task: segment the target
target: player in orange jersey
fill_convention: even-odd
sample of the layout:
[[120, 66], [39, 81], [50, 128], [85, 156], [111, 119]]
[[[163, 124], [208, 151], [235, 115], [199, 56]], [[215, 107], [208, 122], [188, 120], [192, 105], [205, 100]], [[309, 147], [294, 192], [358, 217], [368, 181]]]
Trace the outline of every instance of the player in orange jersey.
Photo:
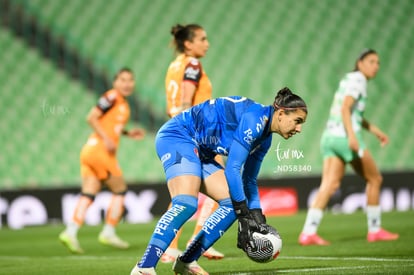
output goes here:
[[[209, 44], [205, 30], [200, 25], [192, 24], [183, 26], [178, 24], [172, 27], [171, 32], [173, 36], [173, 43], [178, 54], [176, 58], [169, 66], [165, 80], [167, 104], [167, 114], [171, 117], [173, 117], [190, 107], [198, 104], [212, 98], [212, 85], [199, 60], [200, 58], [204, 57], [209, 48]], [[210, 198], [206, 197], [203, 203], [193, 234], [192, 240], [201, 229], [206, 219], [217, 209], [218, 205], [215, 201]], [[180, 230], [170, 245], [161, 258], [161, 262], [166, 263], [174, 262], [181, 252], [178, 248], [178, 242], [181, 232]], [[210, 259], [222, 259], [224, 255], [212, 247], [202, 255]], [[223, 166], [223, 161], [219, 156], [217, 160]]]
[[59, 236], [60, 241], [73, 253], [84, 253], [77, 238], [77, 233], [84, 221], [86, 212], [88, 208], [92, 203], [96, 195], [101, 189], [104, 183], [113, 194], [109, 207], [107, 211], [105, 225], [98, 238], [100, 243], [123, 249], [129, 248], [129, 244], [118, 237], [115, 232], [115, 228], [119, 221], [123, 213], [124, 207], [124, 198], [127, 190], [127, 186], [123, 178], [122, 173], [116, 158], [116, 153], [121, 134], [137, 140], [143, 139], [145, 133], [143, 129], [139, 129], [125, 130], [125, 126], [129, 119], [130, 115], [130, 109], [126, 97], [132, 94], [135, 84], [133, 73], [129, 68], [123, 68], [116, 75], [113, 84], [113, 88], [102, 95], [98, 102], [98, 104], [91, 109], [87, 117], [88, 122], [94, 131], [91, 135], [82, 149], [80, 156], [82, 183], [81, 194], [76, 206], [72, 220], [68, 224], [66, 228]]

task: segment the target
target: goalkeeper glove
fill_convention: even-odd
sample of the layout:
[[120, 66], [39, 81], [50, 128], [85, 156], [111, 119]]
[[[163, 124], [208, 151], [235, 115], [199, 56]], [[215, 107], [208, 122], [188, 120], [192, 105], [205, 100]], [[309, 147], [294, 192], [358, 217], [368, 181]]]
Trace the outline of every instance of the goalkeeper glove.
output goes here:
[[235, 212], [238, 219], [238, 232], [237, 247], [246, 252], [248, 246], [254, 251], [256, 250], [256, 246], [252, 236], [253, 232], [258, 232], [264, 234], [268, 233], [265, 226], [257, 222], [248, 208], [246, 201], [236, 202], [237, 201], [232, 201]]
[[279, 234], [277, 230], [273, 227], [267, 224], [266, 223], [266, 218], [263, 214], [261, 209], [259, 208], [257, 209], [250, 209], [250, 212], [256, 222], [266, 229], [266, 231], [273, 234], [277, 236], [279, 236]]
[[262, 210], [263, 209], [258, 208], [256, 209], [250, 209], [250, 212], [252, 216], [255, 220], [257, 223], [261, 224], [265, 224], [266, 222], [266, 217], [263, 215]]

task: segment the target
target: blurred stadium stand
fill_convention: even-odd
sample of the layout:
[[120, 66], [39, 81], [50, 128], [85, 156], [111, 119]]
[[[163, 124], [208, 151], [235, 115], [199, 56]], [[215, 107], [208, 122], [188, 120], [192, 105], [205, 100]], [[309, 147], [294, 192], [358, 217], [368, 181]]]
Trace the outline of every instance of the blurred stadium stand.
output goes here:
[[[250, 97], [264, 104], [270, 104], [279, 88], [287, 86], [304, 97], [309, 106], [309, 116], [302, 134], [287, 142], [275, 137], [273, 147], [265, 159], [261, 173], [262, 178], [286, 177], [298, 174], [273, 172], [279, 164], [294, 165], [307, 165], [312, 170], [298, 175], [316, 175], [320, 173], [322, 161], [319, 152], [319, 138], [324, 127], [332, 97], [341, 77], [353, 68], [355, 59], [363, 48], [372, 47], [380, 53], [382, 67], [376, 79], [369, 84], [369, 96], [366, 117], [390, 135], [391, 144], [382, 150], [373, 136], [365, 135], [368, 145], [383, 171], [414, 170], [414, 129], [411, 119], [414, 115], [414, 92], [411, 83], [414, 70], [414, 15], [414, 1], [410, 0], [350, 0], [344, 1], [328, 0], [196, 1], [188, 0], [128, 1], [124, 0], [110, 1], [0, 0], [1, 25], [0, 30], [0, 80], [2, 101], [1, 118], [0, 188], [76, 186], [79, 181], [78, 154], [90, 131], [85, 121], [85, 116], [100, 94], [109, 87], [113, 75], [120, 67], [129, 66], [135, 71], [138, 89], [130, 102], [133, 109], [133, 125], [139, 123], [148, 129], [149, 136], [142, 142], [122, 141], [119, 158], [128, 181], [153, 182], [163, 181], [164, 176], [153, 146], [154, 132], [165, 119], [164, 74], [174, 54], [169, 45], [171, 38], [169, 31], [173, 24], [198, 22], [207, 30], [210, 42], [210, 51], [201, 62], [212, 80], [214, 96], [239, 95]], [[278, 145], [285, 150], [301, 150], [304, 157], [299, 159], [288, 159], [278, 162], [275, 150]]]

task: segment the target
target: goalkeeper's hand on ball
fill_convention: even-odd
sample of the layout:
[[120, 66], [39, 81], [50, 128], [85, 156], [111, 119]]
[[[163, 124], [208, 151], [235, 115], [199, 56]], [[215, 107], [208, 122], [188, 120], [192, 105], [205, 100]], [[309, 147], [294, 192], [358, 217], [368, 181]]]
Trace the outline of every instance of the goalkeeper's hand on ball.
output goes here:
[[250, 212], [253, 217], [257, 223], [261, 224], [261, 226], [265, 228], [268, 232], [273, 234], [277, 236], [280, 236], [278, 232], [275, 228], [271, 226], [266, 223], [266, 218], [262, 212], [263, 211], [259, 208], [255, 209], [250, 209]]
[[248, 208], [246, 201], [237, 202], [233, 200], [233, 205], [236, 215], [238, 219], [238, 232], [237, 247], [245, 251], [246, 251], [249, 246], [252, 251], [254, 251], [257, 249], [252, 237], [253, 232], [258, 232], [264, 234], [269, 233], [269, 229], [267, 225], [257, 220]]

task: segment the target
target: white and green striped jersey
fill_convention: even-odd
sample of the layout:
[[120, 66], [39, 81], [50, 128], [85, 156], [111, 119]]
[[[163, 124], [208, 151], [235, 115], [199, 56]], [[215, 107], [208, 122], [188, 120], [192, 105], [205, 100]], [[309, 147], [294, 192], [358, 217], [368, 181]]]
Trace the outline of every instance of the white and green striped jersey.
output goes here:
[[367, 97], [367, 79], [360, 71], [347, 73], [345, 76], [340, 82], [338, 89], [335, 94], [333, 102], [331, 106], [330, 112], [325, 132], [326, 135], [334, 136], [347, 137], [342, 118], [341, 110], [345, 96], [351, 96], [356, 100], [352, 107], [351, 116], [352, 125], [354, 132], [358, 133], [361, 129], [363, 114], [365, 109]]

